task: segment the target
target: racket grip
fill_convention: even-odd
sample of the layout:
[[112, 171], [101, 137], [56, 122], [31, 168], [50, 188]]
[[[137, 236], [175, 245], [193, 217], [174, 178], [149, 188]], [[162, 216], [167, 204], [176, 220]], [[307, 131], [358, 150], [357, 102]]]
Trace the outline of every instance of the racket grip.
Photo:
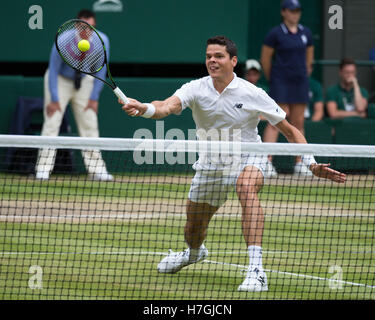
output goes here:
[[113, 90], [115, 94], [119, 99], [121, 99], [126, 105], [129, 102], [127, 98], [123, 92], [117, 87]]
[[[115, 95], [120, 99], [121, 99], [126, 105], [129, 101], [125, 95], [120, 89], [121, 88], [116, 87], [113, 91], [114, 91]], [[137, 109], [136, 116], [139, 112]]]

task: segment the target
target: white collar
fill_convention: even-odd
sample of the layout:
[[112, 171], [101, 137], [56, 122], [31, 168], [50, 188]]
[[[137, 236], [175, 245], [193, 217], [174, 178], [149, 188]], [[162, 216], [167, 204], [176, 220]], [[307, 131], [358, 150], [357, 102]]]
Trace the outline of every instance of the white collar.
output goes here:
[[[286, 25], [284, 24], [286, 23], [281, 23], [281, 25], [280, 25], [282, 29], [285, 34], [288, 34], [289, 31]], [[304, 30], [304, 27], [300, 24], [297, 25], [298, 29], [303, 30]]]
[[234, 77], [233, 78], [231, 82], [230, 82], [226, 88], [230, 89], [234, 89], [238, 87], [238, 78], [236, 74], [236, 73], [233, 72]]
[[[226, 87], [223, 91], [223, 92], [227, 89], [234, 89], [238, 87], [238, 78], [236, 74], [236, 73], [233, 72], [234, 77], [233, 78], [232, 80]], [[209, 85], [212, 89], [216, 91], [216, 89], [213, 84], [213, 80], [211, 76], [209, 76]]]
[[288, 29], [284, 23], [281, 23], [280, 25], [282, 29], [285, 34], [288, 34]]

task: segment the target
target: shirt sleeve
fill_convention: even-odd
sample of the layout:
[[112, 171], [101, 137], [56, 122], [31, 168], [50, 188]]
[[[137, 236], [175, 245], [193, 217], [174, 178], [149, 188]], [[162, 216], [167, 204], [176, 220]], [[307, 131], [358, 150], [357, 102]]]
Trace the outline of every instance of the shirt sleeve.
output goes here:
[[[90, 100], [95, 100], [95, 101], [99, 100], [100, 92], [102, 91], [104, 84], [103, 82], [95, 78], [93, 88], [90, 96]], [[109, 61], [110, 53], [110, 47], [109, 40], [107, 36], [103, 34], [100, 34], [103, 40], [106, 50], [107, 57], [107, 61]], [[100, 78], [106, 80], [107, 70], [106, 64], [96, 75]]]
[[58, 92], [58, 75], [61, 67], [63, 63], [62, 59], [58, 53], [56, 48], [55, 45], [53, 45], [50, 56], [48, 69], [49, 69], [48, 83], [51, 96], [51, 101], [53, 102], [57, 102], [59, 101]]
[[304, 27], [306, 31], [307, 42], [306, 46], [309, 47], [314, 45], [313, 41], [313, 37], [312, 33], [310, 29], [306, 27]]
[[260, 89], [258, 90], [258, 94], [256, 97], [256, 101], [255, 103], [259, 112], [263, 116], [269, 121], [271, 125], [275, 125], [286, 118], [286, 114], [282, 108], [270, 97], [268, 95], [264, 90]]
[[176, 96], [180, 99], [182, 107], [182, 111], [188, 107], [192, 109], [194, 106], [195, 98], [195, 94], [197, 85], [197, 81], [192, 81], [190, 82], [185, 84], [173, 94]]
[[275, 28], [273, 28], [266, 36], [264, 40], [263, 44], [268, 46], [274, 48], [277, 46], [277, 33]]

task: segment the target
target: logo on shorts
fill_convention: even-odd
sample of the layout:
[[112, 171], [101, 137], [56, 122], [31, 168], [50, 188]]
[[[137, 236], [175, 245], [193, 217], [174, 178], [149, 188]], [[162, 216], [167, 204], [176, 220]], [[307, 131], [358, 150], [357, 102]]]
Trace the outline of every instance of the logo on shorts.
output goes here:
[[243, 104], [241, 103], [236, 103], [234, 106], [234, 107], [239, 109], [242, 108]]

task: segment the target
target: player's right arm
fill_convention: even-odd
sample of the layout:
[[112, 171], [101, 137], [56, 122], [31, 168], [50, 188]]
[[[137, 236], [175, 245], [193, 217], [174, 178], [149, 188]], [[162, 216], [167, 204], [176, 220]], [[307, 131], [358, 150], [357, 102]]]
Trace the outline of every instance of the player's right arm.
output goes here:
[[[171, 114], [179, 114], [182, 110], [182, 104], [180, 99], [176, 96], [172, 96], [163, 101], [154, 101], [151, 103], [155, 109], [154, 114], [149, 118], [156, 119], [161, 119], [166, 117]], [[118, 103], [123, 104], [122, 109], [130, 116], [142, 116], [150, 109], [150, 104], [146, 103], [142, 103], [134, 99], [129, 98], [129, 103], [124, 105], [120, 99]]]

